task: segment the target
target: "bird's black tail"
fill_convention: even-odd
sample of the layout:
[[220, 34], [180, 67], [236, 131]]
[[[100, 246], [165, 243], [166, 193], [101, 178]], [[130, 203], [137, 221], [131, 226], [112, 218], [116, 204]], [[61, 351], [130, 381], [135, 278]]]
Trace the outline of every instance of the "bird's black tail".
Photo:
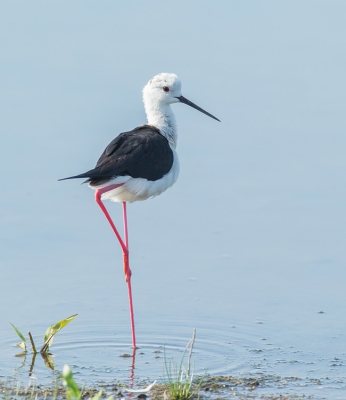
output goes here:
[[82, 178], [87, 178], [83, 183], [90, 183], [90, 185], [100, 185], [106, 183], [115, 176], [109, 175], [104, 175], [100, 172], [98, 168], [95, 168], [95, 169], [87, 171], [87, 172], [77, 175], [65, 178], [59, 179], [59, 181]]
[[[90, 178], [89, 170], [88, 172], [73, 176], [65, 178], [60, 179], [57, 181], [69, 180], [69, 179], [86, 178]], [[88, 181], [87, 179], [86, 183]]]

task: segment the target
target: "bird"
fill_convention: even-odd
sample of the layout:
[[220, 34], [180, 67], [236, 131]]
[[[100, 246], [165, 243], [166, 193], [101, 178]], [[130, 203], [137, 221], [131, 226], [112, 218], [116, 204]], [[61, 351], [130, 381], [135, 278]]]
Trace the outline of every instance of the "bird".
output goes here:
[[[120, 133], [106, 148], [99, 158], [95, 167], [87, 172], [58, 180], [86, 178], [83, 183], [88, 183], [89, 187], [95, 190], [95, 199], [108, 221], [122, 249], [123, 257], [125, 281], [127, 282], [132, 336], [132, 347], [136, 350], [136, 341], [131, 282], [131, 271], [129, 261], [129, 247], [126, 204], [155, 197], [170, 188], [177, 180], [179, 173], [179, 162], [176, 149], [178, 136], [176, 120], [171, 105], [177, 103], [183, 103], [197, 110], [218, 121], [220, 120], [195, 104], [182, 95], [181, 82], [177, 75], [173, 73], [160, 73], [152, 78], [144, 87], [142, 93], [144, 106], [148, 122], [129, 131]], [[108, 199], [114, 202], [122, 203], [124, 234], [123, 239], [102, 202]]]

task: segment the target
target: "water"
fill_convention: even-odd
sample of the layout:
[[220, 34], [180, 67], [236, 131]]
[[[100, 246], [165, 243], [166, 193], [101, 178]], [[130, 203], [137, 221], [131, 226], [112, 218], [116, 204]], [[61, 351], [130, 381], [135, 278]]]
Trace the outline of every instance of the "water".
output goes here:
[[[29, 329], [38, 343], [49, 325], [78, 312], [79, 316], [58, 334], [52, 347], [57, 375], [65, 363], [70, 364], [80, 382], [123, 381], [131, 384], [163, 378], [163, 347], [178, 361], [196, 326], [197, 332], [194, 355], [196, 373], [265, 378], [252, 395], [293, 393], [327, 399], [345, 398], [346, 271], [345, 230], [346, 179], [344, 98], [345, 90], [344, 18], [345, 6], [340, 3], [326, 6], [319, 2], [294, 3], [251, 2], [251, 6], [224, 1], [214, 8], [207, 2], [192, 3], [178, 2], [180, 6], [138, 4], [107, 2], [96, 6], [91, 2], [30, 3], [1, 3], [0, 30], [4, 41], [0, 69], [2, 80], [0, 155], [3, 187], [0, 203], [0, 379], [18, 371], [24, 359], [15, 357], [17, 337], [8, 322], [12, 322], [25, 334]], [[182, 170], [177, 184], [159, 198], [128, 206], [135, 315], [139, 348], [133, 369], [132, 359], [120, 356], [132, 352], [126, 286], [123, 278], [121, 252], [102, 213], [94, 203], [92, 191], [78, 182], [57, 182], [59, 178], [86, 171], [93, 166], [106, 145], [118, 134], [145, 122], [140, 90], [149, 79], [160, 71], [176, 72], [183, 81], [183, 95], [221, 119], [221, 124], [181, 104], [174, 107], [179, 127], [178, 151]], [[34, 373], [38, 383], [48, 384], [55, 376], [37, 356]], [[118, 225], [122, 226], [120, 205], [107, 204]], [[27, 382], [31, 355], [20, 369], [23, 382]], [[179, 29], [168, 30], [164, 13], [179, 24]]]
[[[260, 320], [248, 325], [241, 324], [233, 325], [223, 323], [219, 320], [207, 319], [196, 324], [197, 338], [193, 356], [196, 374], [229, 375], [241, 377], [265, 377], [265, 385], [259, 389], [259, 393], [297, 393], [306, 395], [327, 393], [327, 398], [342, 398], [345, 388], [345, 352], [339, 353], [345, 335], [329, 336], [325, 333], [311, 336], [309, 341], [298, 339], [287, 329], [286, 335], [282, 335], [282, 326]], [[85, 326], [77, 320], [56, 338], [53, 349], [55, 367], [60, 372], [64, 363], [69, 363], [79, 382], [88, 384], [104, 382], [113, 383], [119, 380], [132, 385], [142, 381], [160, 380], [163, 374], [164, 354], [179, 361], [182, 356], [182, 351], [191, 335], [191, 323], [187, 320], [160, 319], [155, 326], [155, 319], [149, 324], [145, 322], [139, 324], [138, 334], [140, 339], [134, 365], [131, 357], [132, 351], [124, 327], [117, 329], [114, 323]], [[29, 355], [26, 364], [20, 368], [23, 360], [12, 356], [18, 351], [13, 348], [13, 334], [2, 339], [5, 349], [5, 357], [3, 358], [1, 374], [9, 374], [11, 369], [20, 373], [23, 381], [26, 382], [31, 359]], [[34, 374], [38, 384], [49, 383], [55, 374], [45, 367], [43, 362], [38, 355], [35, 365]], [[325, 346], [317, 347], [317, 342], [327, 339]], [[326, 324], [318, 323], [321, 328]], [[328, 389], [333, 389], [333, 395]]]
[[[78, 317], [57, 334], [52, 350], [56, 372], [61, 371], [64, 364], [70, 365], [80, 383], [114, 383], [121, 381], [135, 387], [143, 381], [147, 382], [163, 379], [164, 347], [168, 358], [172, 357], [179, 363], [184, 348], [191, 336], [193, 327], [198, 330], [193, 357], [196, 374], [230, 375], [242, 378], [253, 377], [264, 378], [264, 382], [255, 393], [272, 394], [297, 393], [303, 395], [314, 395], [314, 398], [342, 399], [346, 383], [345, 377], [344, 322], [339, 316], [337, 308], [333, 309], [329, 297], [319, 304], [320, 308], [304, 305], [297, 307], [299, 293], [281, 292], [275, 297], [278, 302], [269, 305], [267, 295], [258, 296], [255, 287], [264, 286], [269, 278], [258, 279], [261, 274], [252, 270], [252, 280], [256, 285], [247, 284], [249, 273], [244, 274], [244, 287], [228, 283], [229, 295], [220, 297], [213, 287], [213, 275], [203, 283], [203, 279], [192, 277], [168, 285], [164, 278], [161, 287], [165, 287], [165, 296], [154, 287], [147, 286], [133, 278], [138, 344], [134, 366], [132, 357], [131, 341], [125, 282], [117, 278], [114, 283], [107, 279], [98, 284], [96, 278], [98, 273], [90, 271], [89, 277], [93, 283], [85, 288], [83, 282], [77, 284], [79, 277], [70, 270], [65, 286], [56, 285], [46, 288], [53, 293], [42, 301], [40, 294], [40, 285], [30, 284], [27, 289], [30, 294], [30, 303], [18, 295], [17, 306], [9, 307], [10, 320], [24, 332], [30, 329], [36, 341], [40, 342], [47, 325], [78, 311]], [[12, 345], [18, 341], [10, 326], [2, 325], [1, 338], [2, 354], [0, 368], [0, 375], [4, 377], [18, 373], [24, 383], [28, 381], [31, 357], [27, 356], [26, 363], [22, 366], [23, 358], [14, 357], [20, 350]], [[33, 376], [38, 384], [48, 384], [57, 375], [44, 366], [43, 360], [37, 355]], [[291, 283], [286, 279], [285, 285], [288, 289]], [[307, 298], [312, 296], [305, 292], [303, 296]], [[117, 287], [115, 291], [108, 290], [113, 286]], [[222, 283], [219, 288], [222, 295]], [[254, 296], [248, 295], [253, 290]]]

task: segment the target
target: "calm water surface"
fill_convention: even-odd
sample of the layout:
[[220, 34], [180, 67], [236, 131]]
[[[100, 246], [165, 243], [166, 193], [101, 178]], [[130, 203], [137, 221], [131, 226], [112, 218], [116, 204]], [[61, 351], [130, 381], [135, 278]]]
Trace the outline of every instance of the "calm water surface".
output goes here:
[[[64, 253], [63, 249], [54, 256], [46, 274], [38, 276], [34, 266], [20, 274], [13, 268], [6, 269], [6, 283], [2, 290], [2, 308], [7, 320], [2, 325], [0, 339], [1, 351], [0, 374], [3, 379], [19, 372], [23, 383], [27, 383], [31, 357], [29, 353], [26, 360], [14, 356], [21, 351], [13, 346], [18, 340], [7, 321], [14, 323], [23, 333], [30, 329], [37, 343], [41, 343], [44, 332], [48, 325], [73, 313], [80, 315], [57, 335], [52, 348], [56, 373], [49, 370], [38, 354], [33, 374], [36, 384], [49, 384], [66, 363], [71, 366], [79, 382], [90, 383], [126, 381], [131, 388], [142, 382], [163, 379], [164, 347], [168, 357], [172, 357], [178, 362], [195, 326], [197, 334], [193, 357], [196, 374], [229, 375], [240, 377], [265, 377], [266, 384], [255, 393], [279, 394], [292, 393], [311, 395], [315, 398], [342, 399], [346, 390], [345, 321], [342, 317], [341, 293], [326, 292], [329, 287], [338, 285], [332, 276], [330, 267], [324, 264], [274, 272], [269, 266], [237, 268], [227, 256], [204, 258], [196, 255], [196, 265], [190, 264], [179, 254], [180, 263], [171, 261], [178, 252], [178, 243], [172, 257], [155, 246], [142, 255], [133, 257], [133, 284], [138, 346], [134, 364], [132, 354], [126, 288], [122, 275], [120, 251], [114, 246], [94, 260], [92, 255], [98, 251], [96, 245], [85, 251], [92, 260], [83, 259], [75, 269], [68, 261], [61, 263]], [[140, 239], [149, 242], [156, 236], [162, 241], [157, 233], [151, 232]], [[222, 237], [221, 233], [210, 232], [209, 237]], [[112, 237], [105, 222], [101, 228]], [[102, 258], [111, 261], [108, 266]]]

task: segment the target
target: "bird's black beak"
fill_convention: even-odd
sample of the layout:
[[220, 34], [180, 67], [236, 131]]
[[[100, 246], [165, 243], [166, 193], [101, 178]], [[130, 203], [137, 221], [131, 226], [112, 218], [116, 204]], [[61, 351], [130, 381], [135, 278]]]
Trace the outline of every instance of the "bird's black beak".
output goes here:
[[180, 97], [176, 97], [179, 101], [192, 107], [214, 119], [220, 122], [221, 122], [220, 120], [211, 114], [201, 108], [192, 102], [187, 99], [183, 96], [178, 96]]

